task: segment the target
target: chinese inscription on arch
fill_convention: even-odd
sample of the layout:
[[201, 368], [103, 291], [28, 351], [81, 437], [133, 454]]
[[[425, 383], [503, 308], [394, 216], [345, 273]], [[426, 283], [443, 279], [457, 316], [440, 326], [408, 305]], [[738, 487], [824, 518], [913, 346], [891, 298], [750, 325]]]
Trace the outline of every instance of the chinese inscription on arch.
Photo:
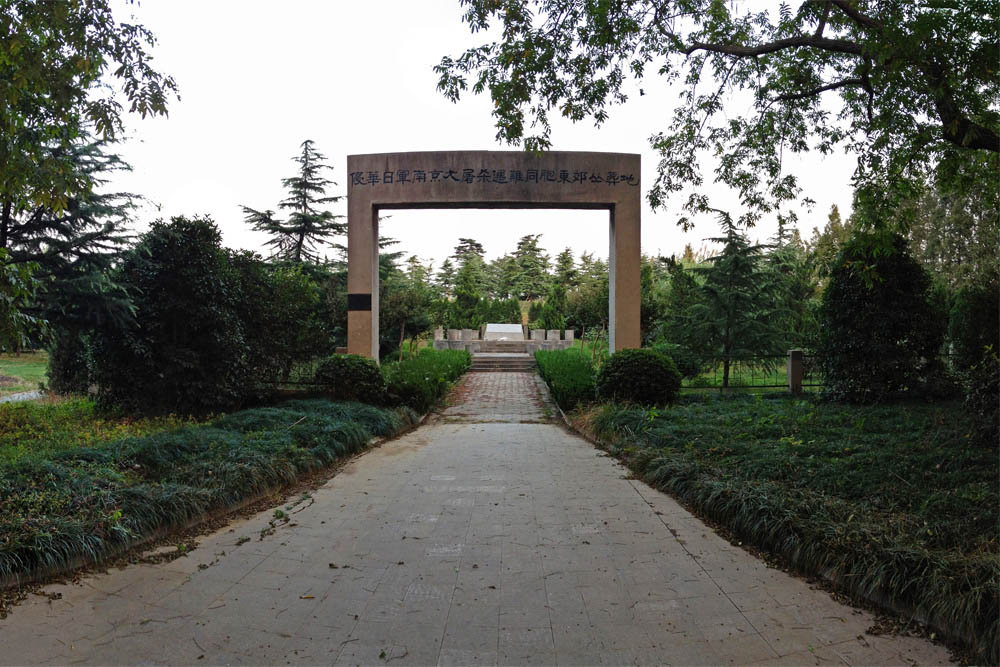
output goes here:
[[638, 187], [640, 178], [634, 174], [626, 174], [613, 171], [603, 171], [532, 169], [482, 169], [453, 169], [411, 170], [403, 169], [387, 171], [356, 171], [350, 173], [351, 186], [363, 186], [385, 184], [413, 184], [443, 182], [450, 182], [470, 184], [481, 183], [503, 184], [534, 183], [576, 184], [580, 183], [603, 184], [610, 186], [624, 185]]

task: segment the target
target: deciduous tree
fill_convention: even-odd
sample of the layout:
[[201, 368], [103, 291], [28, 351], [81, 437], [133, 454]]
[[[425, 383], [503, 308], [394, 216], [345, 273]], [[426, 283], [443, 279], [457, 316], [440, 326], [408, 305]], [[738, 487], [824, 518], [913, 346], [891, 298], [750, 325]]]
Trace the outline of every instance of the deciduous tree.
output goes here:
[[43, 207], [58, 211], [65, 207], [70, 198], [88, 190], [87, 174], [73, 168], [71, 145], [90, 127], [105, 139], [111, 139], [122, 130], [122, 115], [126, 110], [144, 116], [167, 115], [167, 101], [178, 91], [174, 80], [154, 69], [150, 49], [156, 44], [153, 34], [140, 24], [116, 21], [109, 0], [90, 0], [83, 2], [8, 0], [0, 4], [0, 192], [3, 224], [8, 224], [11, 210]]
[[[814, 151], [824, 155], [842, 147], [858, 156], [855, 209], [868, 223], [883, 221], [898, 203], [921, 188], [929, 171], [936, 169], [940, 181], [968, 187], [996, 175], [1000, 150], [1000, 115], [997, 111], [997, 53], [1000, 42], [1000, 21], [994, 0], [915, 3], [908, 0], [820, 0], [797, 3], [729, 3], [718, 0], [646, 0], [631, 2], [592, 2], [588, 0], [463, 0], [465, 21], [474, 33], [493, 28], [502, 37], [440, 61], [438, 89], [455, 101], [467, 90], [490, 94], [498, 139], [534, 150], [551, 146], [550, 115], [604, 123], [612, 106], [627, 102], [633, 88], [660, 84], [647, 78], [654, 71], [667, 83], [682, 80], [687, 87], [666, 130], [654, 132], [650, 143], [660, 156], [658, 174], [648, 196], [655, 209], [674, 193], [691, 190], [679, 223], [689, 228], [695, 215], [712, 211], [705, 173], [714, 169], [714, 180], [736, 189], [743, 207], [738, 224], [748, 227], [765, 215], [793, 221], [791, 202], [802, 197], [797, 176], [784, 165], [786, 154]], [[750, 94], [753, 108], [743, 113], [727, 103], [731, 96]]]

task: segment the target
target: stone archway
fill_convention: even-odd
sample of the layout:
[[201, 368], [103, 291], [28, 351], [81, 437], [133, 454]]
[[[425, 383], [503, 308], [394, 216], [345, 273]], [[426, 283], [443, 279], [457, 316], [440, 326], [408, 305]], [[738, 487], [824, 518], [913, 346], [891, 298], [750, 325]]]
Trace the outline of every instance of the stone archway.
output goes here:
[[348, 155], [348, 352], [377, 359], [379, 323], [378, 226], [380, 209], [443, 208], [563, 208], [604, 209], [609, 211], [609, 313], [611, 350], [640, 347], [640, 222], [641, 214], [640, 155], [634, 154], [581, 152], [550, 152], [539, 154], [510, 151], [449, 151]]

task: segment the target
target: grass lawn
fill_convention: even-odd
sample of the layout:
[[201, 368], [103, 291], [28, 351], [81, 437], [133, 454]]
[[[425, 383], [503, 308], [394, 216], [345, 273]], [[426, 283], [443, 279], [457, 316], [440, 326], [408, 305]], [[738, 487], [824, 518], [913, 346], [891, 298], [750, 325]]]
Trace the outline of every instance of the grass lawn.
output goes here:
[[38, 390], [39, 384], [47, 381], [48, 355], [47, 351], [29, 351], [18, 354], [0, 354], [0, 396], [29, 391]]
[[644, 480], [672, 494], [745, 541], [776, 554], [805, 572], [832, 577], [844, 591], [871, 599], [889, 599], [944, 628], [966, 636], [985, 661], [994, 665], [1000, 658], [1000, 560], [998, 540], [1000, 462], [995, 448], [974, 444], [959, 402], [855, 406], [792, 398], [766, 399], [759, 396], [687, 395], [675, 406], [653, 410], [610, 405], [592, 407], [573, 416], [577, 426], [598, 436]]
[[147, 435], [193, 423], [193, 420], [186, 420], [173, 416], [150, 418], [116, 417], [99, 414], [92, 400], [80, 398], [62, 400], [9, 403], [0, 404], [0, 467], [11, 465], [25, 458], [43, 459], [77, 448], [103, 446], [126, 437]]

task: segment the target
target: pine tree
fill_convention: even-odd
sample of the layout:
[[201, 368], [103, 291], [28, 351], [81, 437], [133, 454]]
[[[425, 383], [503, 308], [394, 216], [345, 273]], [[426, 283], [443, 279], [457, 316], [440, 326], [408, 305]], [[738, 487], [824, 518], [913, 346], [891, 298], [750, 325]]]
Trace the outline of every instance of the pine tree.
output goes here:
[[578, 286], [578, 272], [575, 266], [575, 261], [571, 249], [568, 247], [557, 255], [555, 262], [555, 278], [567, 288]]
[[550, 279], [548, 274], [549, 258], [538, 245], [541, 234], [527, 235], [520, 239], [513, 254], [514, 262], [515, 279], [514, 284], [516, 293], [522, 300], [531, 300], [539, 298], [546, 293]]
[[459, 264], [463, 265], [467, 260], [470, 255], [475, 255], [482, 259], [484, 258], [485, 252], [484, 248], [481, 243], [473, 239], [467, 238], [459, 238], [459, 242], [455, 248], [452, 257], [458, 260]]
[[287, 220], [277, 219], [273, 210], [260, 211], [242, 206], [246, 221], [251, 224], [254, 230], [265, 232], [271, 237], [265, 244], [274, 247], [272, 258], [300, 263], [305, 262], [319, 263], [322, 259], [318, 251], [321, 245], [335, 246], [331, 238], [346, 234], [346, 223], [342, 222], [342, 216], [320, 209], [322, 205], [339, 202], [341, 197], [326, 197], [325, 193], [328, 186], [337, 184], [323, 177], [323, 171], [332, 168], [324, 163], [325, 157], [314, 148], [312, 139], [301, 143], [301, 153], [292, 159], [299, 165], [297, 175], [281, 180], [289, 194], [278, 206], [289, 211]]
[[488, 282], [487, 291], [492, 298], [503, 300], [508, 299], [516, 295], [516, 265], [513, 257], [508, 254], [491, 261], [487, 268], [487, 276]]
[[450, 258], [446, 258], [442, 263], [436, 277], [436, 283], [442, 294], [446, 297], [450, 297], [453, 290], [455, 278], [455, 268]]
[[[13, 270], [35, 267], [29, 272], [40, 287], [28, 302], [22, 299], [25, 315], [32, 324], [35, 345], [44, 342], [50, 344], [49, 387], [61, 392], [85, 390], [91, 379], [90, 335], [96, 327], [108, 322], [125, 327], [133, 322], [132, 302], [125, 289], [110, 277], [110, 268], [132, 237], [126, 231], [136, 197], [128, 193], [100, 191], [110, 172], [130, 169], [118, 156], [106, 151], [106, 144], [83, 138], [64, 147], [48, 149], [60, 155], [53, 160], [69, 165], [72, 173], [66, 175], [65, 183], [80, 185], [66, 188], [60, 196], [63, 207], [58, 211], [43, 205], [28, 205], [34, 198], [28, 195], [8, 196], [0, 200], [0, 251], [7, 252], [7, 264]], [[49, 336], [39, 336], [43, 324]]]
[[820, 278], [825, 279], [829, 274], [833, 262], [843, 245], [851, 235], [853, 226], [850, 220], [845, 224], [842, 219], [837, 206], [833, 204], [822, 232], [814, 227], [810, 245], [812, 261]]
[[451, 305], [451, 326], [457, 328], [478, 328], [481, 324], [479, 312], [480, 305], [483, 295], [481, 288], [481, 283], [478, 278], [483, 272], [482, 261], [477, 254], [471, 254], [465, 263], [457, 273], [454, 293], [455, 297]]
[[686, 344], [723, 364], [723, 388], [728, 387], [731, 366], [736, 362], [751, 366], [773, 366], [765, 356], [782, 354], [785, 344], [783, 333], [776, 323], [779, 319], [776, 283], [762, 262], [765, 245], [751, 245], [746, 235], [740, 232], [728, 214], [719, 211], [720, 223], [726, 236], [710, 239], [724, 244], [722, 252], [714, 258], [710, 266], [694, 268], [705, 278], [701, 288], [702, 300], [691, 307], [687, 314]]
[[685, 265], [693, 265], [697, 263], [693, 249], [690, 243], [686, 243], [684, 249], [682, 258], [681, 263]]

